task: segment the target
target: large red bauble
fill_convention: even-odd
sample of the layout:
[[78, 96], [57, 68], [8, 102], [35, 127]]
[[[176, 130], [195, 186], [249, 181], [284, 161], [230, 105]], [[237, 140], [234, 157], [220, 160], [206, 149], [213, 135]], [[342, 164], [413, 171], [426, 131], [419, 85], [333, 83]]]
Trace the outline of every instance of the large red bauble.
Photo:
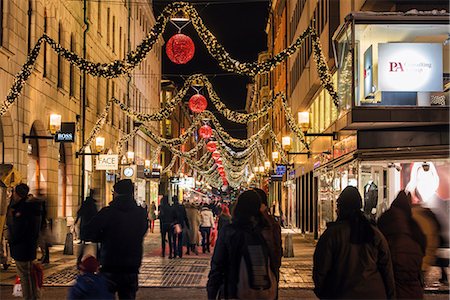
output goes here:
[[196, 113], [200, 113], [204, 111], [206, 109], [207, 105], [207, 101], [205, 97], [203, 95], [199, 94], [194, 94], [190, 99], [188, 105], [192, 112]]
[[209, 152], [213, 152], [216, 151], [217, 147], [217, 145], [216, 141], [209, 141], [206, 145], [207, 149]]
[[199, 134], [202, 138], [207, 139], [211, 138], [212, 134], [212, 128], [208, 125], [203, 125], [199, 130]]
[[215, 158], [215, 163], [219, 165], [222, 165], [222, 158], [220, 157], [216, 159]]
[[173, 63], [178, 64], [185, 64], [190, 61], [193, 57], [195, 52], [195, 45], [190, 37], [180, 33], [173, 35], [167, 42], [166, 47], [166, 53], [168, 57]]
[[217, 169], [219, 172], [224, 171], [224, 167], [221, 165], [217, 167]]
[[220, 158], [220, 153], [218, 151], [214, 151], [212, 154], [213, 159], [218, 160], [216, 159]]

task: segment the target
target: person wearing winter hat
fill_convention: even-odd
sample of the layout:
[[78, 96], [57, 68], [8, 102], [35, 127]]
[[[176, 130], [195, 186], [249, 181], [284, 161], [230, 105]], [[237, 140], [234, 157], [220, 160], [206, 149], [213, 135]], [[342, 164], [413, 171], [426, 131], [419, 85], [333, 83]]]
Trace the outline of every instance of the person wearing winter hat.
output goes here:
[[25, 299], [36, 299], [40, 298], [40, 293], [39, 288], [36, 283], [31, 274], [32, 264], [36, 257], [36, 252], [40, 228], [42, 209], [41, 205], [33, 197], [29, 197], [29, 187], [25, 184], [21, 183], [14, 188], [12, 192], [11, 199], [7, 214], [7, 222], [9, 233], [9, 241], [11, 257], [15, 260], [17, 271], [21, 281], [23, 295]]
[[362, 211], [362, 201], [359, 191], [354, 187], [348, 186], [341, 193], [337, 200], [337, 222], [329, 223], [327, 228], [318, 241], [313, 258], [313, 279], [315, 286], [314, 291], [319, 299], [333, 299], [337, 298], [344, 299], [390, 299], [395, 298], [395, 287], [393, 269], [388, 244], [382, 233], [365, 218]]
[[102, 275], [96, 274], [99, 268], [99, 264], [97, 260], [93, 255], [87, 255], [82, 258], [81, 262], [79, 265], [80, 275], [78, 275], [76, 280], [75, 285], [70, 288], [67, 299], [71, 300], [74, 299], [114, 299], [113, 293], [108, 290], [108, 285], [106, 280]]
[[129, 179], [125, 179], [117, 182], [113, 188], [113, 199], [107, 207], [102, 208], [96, 216], [94, 216], [87, 226], [87, 230], [86, 241], [100, 242], [102, 246], [100, 252], [100, 273], [107, 278], [111, 291], [118, 294], [119, 299], [135, 299], [138, 286], [138, 274], [142, 259], [143, 253], [143, 242], [144, 236], [148, 228], [148, 219], [146, 210], [142, 207], [138, 206], [134, 198], [134, 187], [133, 182]]

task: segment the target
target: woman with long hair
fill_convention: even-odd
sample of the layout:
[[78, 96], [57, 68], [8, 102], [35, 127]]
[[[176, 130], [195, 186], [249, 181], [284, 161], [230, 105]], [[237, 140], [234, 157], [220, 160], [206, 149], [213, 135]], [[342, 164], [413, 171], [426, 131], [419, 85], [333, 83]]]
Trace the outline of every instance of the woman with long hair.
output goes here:
[[395, 297], [395, 288], [392, 264], [388, 244], [382, 233], [365, 218], [362, 211], [362, 199], [356, 187], [347, 186], [342, 192], [337, 200], [337, 222], [330, 223], [325, 231], [318, 241], [314, 255], [313, 278], [315, 285], [314, 292], [321, 299], [390, 299]]

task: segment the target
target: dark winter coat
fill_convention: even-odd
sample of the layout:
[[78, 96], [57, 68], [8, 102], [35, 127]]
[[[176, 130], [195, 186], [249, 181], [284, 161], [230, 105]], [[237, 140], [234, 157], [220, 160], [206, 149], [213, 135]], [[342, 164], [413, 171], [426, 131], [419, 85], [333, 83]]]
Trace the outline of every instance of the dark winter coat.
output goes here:
[[279, 270], [281, 266], [282, 252], [281, 227], [280, 225], [271, 214], [270, 216], [266, 210], [262, 215], [265, 221], [265, 225], [262, 230], [262, 234], [267, 243], [271, 259], [271, 266], [275, 273], [279, 280]]
[[114, 295], [108, 290], [108, 285], [106, 279], [100, 275], [98, 275], [91, 273], [85, 273], [77, 277], [75, 285], [70, 288], [67, 298], [68, 300], [83, 299], [114, 299]]
[[182, 228], [186, 228], [185, 227], [189, 229], [190, 227], [189, 221], [187, 217], [186, 209], [183, 205], [179, 204], [174, 204], [173, 208], [174, 218], [174, 223], [176, 224], [180, 224]]
[[91, 220], [87, 226], [87, 240], [97, 242], [101, 242], [100, 263], [102, 272], [138, 273], [142, 258], [143, 252], [143, 239], [148, 227], [148, 220], [146, 210], [140, 206], [137, 205], [132, 196], [118, 196], [108, 206], [101, 209], [97, 215]]
[[85, 240], [86, 236], [87, 225], [93, 217], [97, 214], [98, 210], [95, 201], [96, 200], [91, 197], [87, 197], [85, 201], [82, 203], [80, 208], [77, 213], [77, 220], [80, 219], [80, 238], [81, 240]]
[[405, 210], [396, 205], [397, 198], [393, 203], [390, 209], [385, 212], [378, 220], [378, 226], [380, 230], [386, 238], [390, 249], [394, 273], [396, 289], [396, 297], [400, 299], [423, 299], [423, 288], [421, 284], [421, 267], [426, 245], [426, 241], [425, 236], [416, 222], [412, 218], [410, 207]]
[[389, 299], [395, 297], [395, 289], [391, 258], [390, 257], [389, 248], [385, 238], [379, 230], [373, 227], [374, 235], [372, 242], [356, 244], [357, 243], [350, 243], [351, 226], [348, 220], [338, 221], [330, 224], [318, 241], [314, 255], [313, 279], [315, 284], [314, 292], [321, 299]]
[[225, 226], [229, 224], [231, 224], [231, 216], [229, 215], [220, 214], [218, 220], [218, 230], [220, 230]]
[[160, 205], [158, 210], [159, 212], [159, 217], [161, 224], [171, 225], [173, 224], [175, 219], [173, 207], [167, 204], [168, 205]]
[[8, 239], [11, 253], [11, 257], [18, 261], [31, 261], [36, 259], [36, 252], [41, 223], [42, 209], [42, 205], [32, 197], [26, 197], [10, 205], [8, 212], [9, 216], [8, 221], [9, 238]]
[[248, 226], [242, 226], [239, 224], [233, 223], [222, 228], [219, 232], [219, 234], [211, 261], [211, 267], [207, 284], [207, 291], [208, 299], [215, 299], [220, 289], [221, 291], [221, 296], [225, 299], [237, 299], [237, 286], [239, 278], [239, 272], [241, 256], [241, 247], [244, 243], [243, 241], [244, 237], [243, 230], [249, 231], [253, 234], [260, 234], [260, 231], [256, 227], [252, 227], [250, 223]]

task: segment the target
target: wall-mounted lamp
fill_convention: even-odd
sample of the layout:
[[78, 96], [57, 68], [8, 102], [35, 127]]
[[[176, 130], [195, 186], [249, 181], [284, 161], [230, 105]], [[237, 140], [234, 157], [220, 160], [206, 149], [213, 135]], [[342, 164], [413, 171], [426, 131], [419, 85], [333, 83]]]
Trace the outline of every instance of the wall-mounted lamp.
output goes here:
[[337, 132], [327, 133], [307, 133], [307, 132], [310, 128], [310, 113], [306, 111], [304, 112], [298, 112], [298, 122], [303, 132], [304, 136], [315, 136], [313, 137], [322, 136], [329, 136], [333, 138], [333, 140], [337, 140], [338, 138], [338, 134]]
[[95, 142], [95, 148], [97, 153], [98, 153], [102, 152], [105, 148], [105, 138], [100, 136], [98, 137], [96, 137]]
[[265, 170], [264, 166], [259, 166], [258, 169], [259, 173], [263, 174], [265, 171]]
[[127, 159], [128, 163], [132, 163], [133, 162], [135, 157], [135, 153], [132, 151], [128, 151], [126, 154]]
[[277, 151], [273, 151], [272, 154], [272, 161], [277, 162], [279, 158], [279, 152]]
[[151, 162], [150, 160], [146, 160], [145, 159], [144, 164], [145, 169], [150, 169], [151, 165], [150, 166]]
[[289, 150], [291, 148], [291, 144], [292, 140], [290, 136], [285, 136], [283, 137], [282, 138], [282, 146], [285, 150]]
[[27, 138], [28, 139], [54, 139], [54, 135], [61, 129], [61, 115], [57, 114], [51, 114], [49, 118], [49, 129], [51, 136], [35, 136], [23, 134], [22, 137], [22, 142], [25, 143]]
[[266, 171], [270, 170], [271, 166], [271, 162], [269, 161], [265, 161], [264, 163], [264, 167]]

